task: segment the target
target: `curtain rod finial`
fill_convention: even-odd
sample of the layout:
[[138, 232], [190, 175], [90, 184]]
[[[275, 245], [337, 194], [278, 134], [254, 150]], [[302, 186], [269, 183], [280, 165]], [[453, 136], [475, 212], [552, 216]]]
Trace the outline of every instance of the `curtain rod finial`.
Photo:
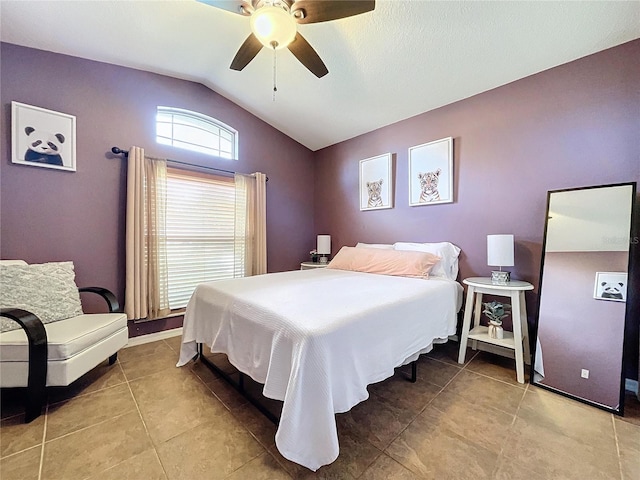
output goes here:
[[123, 150], [118, 147], [112, 147], [111, 150], [112, 153], [117, 155], [122, 154], [125, 156], [128, 156], [128, 151]]

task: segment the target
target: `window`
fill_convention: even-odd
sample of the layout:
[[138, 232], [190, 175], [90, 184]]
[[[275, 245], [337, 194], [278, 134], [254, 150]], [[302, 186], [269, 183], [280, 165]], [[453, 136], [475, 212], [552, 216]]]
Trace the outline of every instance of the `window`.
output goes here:
[[236, 189], [233, 178], [229, 178], [169, 168], [167, 168], [167, 197], [166, 230], [169, 294], [169, 305], [172, 310], [186, 306], [196, 286], [200, 283], [239, 276], [236, 272], [244, 272], [243, 256], [244, 243], [235, 236]]
[[238, 132], [229, 126], [215, 119], [199, 113], [176, 108], [158, 106], [156, 120], [156, 141], [161, 144], [168, 145], [224, 158], [237, 159]]

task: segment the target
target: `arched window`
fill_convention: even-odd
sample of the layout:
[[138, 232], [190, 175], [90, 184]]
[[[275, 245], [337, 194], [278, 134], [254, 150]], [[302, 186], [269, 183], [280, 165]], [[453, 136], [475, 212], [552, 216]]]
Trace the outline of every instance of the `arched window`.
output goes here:
[[219, 157], [237, 160], [238, 131], [218, 120], [199, 113], [177, 108], [158, 106], [156, 120], [156, 139], [158, 143], [199, 152]]

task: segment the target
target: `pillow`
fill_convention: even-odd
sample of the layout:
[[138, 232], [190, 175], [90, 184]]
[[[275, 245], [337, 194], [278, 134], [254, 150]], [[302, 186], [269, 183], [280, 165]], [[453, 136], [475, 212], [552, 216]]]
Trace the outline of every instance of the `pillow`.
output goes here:
[[455, 281], [458, 275], [458, 257], [461, 251], [459, 247], [449, 242], [427, 243], [412, 243], [398, 242], [394, 244], [394, 250], [405, 251], [415, 251], [431, 253], [440, 257], [441, 259], [439, 263], [435, 265], [429, 274], [434, 277], [443, 277]]
[[343, 247], [326, 268], [378, 274], [416, 278], [428, 278], [430, 269], [438, 262], [439, 257], [426, 252], [400, 251], [385, 249], [348, 247]]
[[390, 250], [394, 249], [394, 248], [393, 244], [370, 244], [358, 242], [358, 243], [355, 248], [367, 248], [386, 249]]
[[[12, 265], [0, 264], [0, 308], [20, 308], [32, 312], [45, 324], [73, 317], [83, 313], [78, 289], [75, 283], [74, 267], [72, 262], [50, 262], [52, 263], [25, 265]], [[5, 317], [0, 317], [0, 332], [21, 328], [16, 322]]]
[[0, 260], [0, 265], [19, 265], [26, 266], [27, 264], [27, 262], [23, 260]]

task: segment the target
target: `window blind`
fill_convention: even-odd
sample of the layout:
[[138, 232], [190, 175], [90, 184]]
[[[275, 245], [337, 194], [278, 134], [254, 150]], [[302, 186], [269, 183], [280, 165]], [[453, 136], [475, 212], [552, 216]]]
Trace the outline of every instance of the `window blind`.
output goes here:
[[169, 299], [170, 309], [185, 308], [197, 284], [204, 282], [234, 277], [235, 272], [244, 270], [243, 266], [236, 266], [235, 249], [244, 245], [238, 245], [235, 235], [235, 205], [236, 199], [234, 182], [232, 178], [183, 171], [169, 168], [167, 172], [167, 209], [166, 222]]

